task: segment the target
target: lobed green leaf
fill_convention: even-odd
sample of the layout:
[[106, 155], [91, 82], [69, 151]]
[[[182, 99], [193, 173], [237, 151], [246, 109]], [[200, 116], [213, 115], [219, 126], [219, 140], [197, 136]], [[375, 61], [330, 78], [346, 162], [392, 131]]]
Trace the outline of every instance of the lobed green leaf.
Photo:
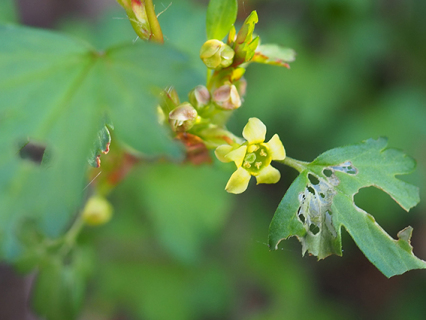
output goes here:
[[354, 204], [354, 195], [363, 187], [374, 186], [386, 192], [403, 208], [407, 211], [419, 202], [419, 192], [418, 188], [394, 177], [410, 173], [415, 169], [415, 161], [401, 151], [386, 148], [387, 139], [381, 138], [377, 140], [371, 139], [359, 144], [330, 150], [321, 155], [306, 167], [292, 184], [279, 205], [270, 226], [269, 235], [269, 244], [272, 249], [276, 249], [280, 241], [291, 236], [296, 236], [302, 244], [303, 254], [307, 252], [322, 259], [331, 254], [341, 255], [341, 226], [345, 228], [365, 255], [385, 276], [389, 277], [400, 274], [412, 269], [426, 268], [426, 262], [414, 256], [410, 242], [412, 228], [408, 227], [399, 232], [397, 241], [390, 236], [376, 223], [375, 218]]
[[[175, 144], [158, 124], [155, 106], [155, 97], [150, 93], [152, 88], [175, 84], [178, 90], [188, 90], [195, 85], [198, 78], [187, 65], [188, 61], [184, 55], [172, 48], [140, 42], [121, 45], [99, 52], [86, 43], [57, 33], [16, 26], [0, 26], [0, 96], [0, 149], [0, 225], [1, 255], [10, 260], [16, 258], [20, 251], [20, 246], [14, 233], [25, 219], [34, 219], [48, 236], [56, 237], [64, 230], [73, 214], [78, 210], [86, 183], [87, 157], [96, 139], [97, 133], [106, 116], [114, 123], [116, 137], [123, 143], [148, 156], [165, 155], [175, 157], [180, 155], [180, 147]], [[22, 148], [29, 143], [44, 151], [45, 158], [42, 164], [21, 158]]]

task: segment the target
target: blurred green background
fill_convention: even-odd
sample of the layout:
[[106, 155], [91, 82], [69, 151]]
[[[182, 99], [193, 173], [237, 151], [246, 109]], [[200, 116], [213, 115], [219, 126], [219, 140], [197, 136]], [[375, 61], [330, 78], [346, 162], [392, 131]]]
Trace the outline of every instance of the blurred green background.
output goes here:
[[[91, 274], [80, 320], [183, 319], [277, 319], [423, 319], [426, 312], [426, 271], [414, 271], [388, 280], [366, 259], [345, 232], [343, 238], [344, 257], [330, 257], [318, 263], [314, 257], [301, 257], [301, 247], [295, 238], [283, 242], [278, 251], [270, 252], [267, 245], [268, 227], [276, 207], [297, 173], [290, 168], [281, 167], [282, 179], [277, 185], [251, 185], [243, 195], [229, 195], [223, 189], [233, 168], [217, 164], [195, 167], [165, 163], [145, 163], [138, 166], [109, 196], [115, 210], [114, 218], [106, 226], [85, 229], [79, 241]], [[416, 173], [402, 179], [420, 186], [422, 199], [426, 198], [426, 18], [426, 2], [422, 0], [305, 0], [240, 1], [239, 24], [253, 10], [258, 10], [259, 20], [256, 30], [264, 43], [276, 43], [296, 49], [297, 57], [290, 70], [270, 66], [254, 65], [247, 70], [248, 91], [243, 107], [234, 113], [228, 127], [238, 135], [249, 117], [259, 117], [268, 127], [268, 140], [275, 132], [280, 135], [289, 156], [308, 162], [330, 148], [381, 136], [389, 137], [389, 146], [402, 149], [418, 161]], [[18, 19], [28, 25], [52, 28], [86, 39], [99, 47], [136, 39], [123, 12], [113, 0], [95, 1], [22, 1], [15, 1]], [[375, 216], [379, 224], [393, 237], [408, 224], [415, 227], [412, 242], [416, 256], [426, 260], [426, 203], [422, 202], [409, 213], [404, 212], [387, 194], [373, 188], [360, 191], [355, 200], [359, 206]], [[174, 3], [159, 17], [167, 41], [196, 56], [204, 40], [204, 20], [206, 1], [182, 0]], [[28, 284], [34, 276], [18, 277], [15, 282], [5, 281], [12, 276], [8, 267], [2, 265], [0, 287], [0, 319], [23, 319], [24, 299], [11, 299], [9, 293], [17, 292], [15, 297], [28, 295]], [[11, 1], [1, 0], [0, 19], [13, 22]], [[168, 6], [168, 2], [155, 1], [158, 13]], [[203, 64], [194, 58], [201, 69]], [[184, 101], [186, 92], [179, 95]]]

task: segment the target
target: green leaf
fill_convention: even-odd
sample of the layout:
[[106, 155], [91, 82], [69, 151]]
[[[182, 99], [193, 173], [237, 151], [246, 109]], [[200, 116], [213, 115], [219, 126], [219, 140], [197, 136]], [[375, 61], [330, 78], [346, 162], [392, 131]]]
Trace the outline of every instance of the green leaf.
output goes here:
[[74, 320], [78, 316], [84, 300], [87, 277], [90, 271], [90, 262], [91, 256], [87, 254], [86, 250], [75, 250], [70, 258], [71, 260], [66, 263], [58, 257], [48, 257], [40, 264], [38, 273], [32, 290], [32, 304], [35, 312], [44, 319], [51, 320]]
[[[78, 210], [86, 183], [87, 156], [95, 141], [100, 123], [107, 117], [114, 123], [117, 140], [149, 156], [165, 154], [176, 157], [180, 155], [180, 149], [158, 124], [155, 106], [155, 97], [150, 93], [153, 87], [162, 87], [173, 84], [180, 90], [188, 91], [198, 83], [198, 76], [188, 69], [186, 57], [172, 48], [146, 43], [129, 43], [98, 52], [88, 44], [57, 33], [15, 26], [0, 26], [0, 125], [0, 201], [0, 219], [1, 255], [10, 260], [15, 258], [21, 250], [14, 234], [24, 217], [34, 218], [49, 237], [57, 237], [67, 225], [71, 216]], [[41, 165], [19, 157], [19, 151], [29, 140], [46, 149], [49, 160]]]
[[251, 62], [255, 62], [260, 63], [281, 66], [289, 68], [288, 62], [294, 62], [296, 54], [294, 50], [289, 48], [285, 48], [275, 44], [267, 44], [265, 45], [259, 45], [256, 50]]
[[407, 227], [398, 233], [398, 240], [394, 240], [377, 224], [372, 216], [354, 204], [354, 195], [363, 187], [374, 186], [386, 192], [403, 208], [407, 211], [419, 202], [419, 192], [418, 188], [396, 178], [395, 176], [411, 173], [415, 168], [416, 164], [414, 160], [402, 152], [394, 149], [386, 149], [387, 139], [381, 138], [377, 140], [371, 139], [359, 144], [334, 149], [324, 153], [304, 168], [288, 190], [280, 204], [270, 225], [269, 238], [270, 248], [276, 249], [280, 241], [291, 236], [297, 236], [302, 245], [303, 254], [307, 252], [322, 259], [331, 254], [341, 255], [341, 226], [345, 228], [365, 255], [385, 276], [389, 277], [400, 274], [412, 269], [426, 268], [426, 262], [414, 256], [410, 242], [412, 227]]
[[[192, 265], [183, 265], [176, 261], [162, 258], [157, 260], [151, 256], [148, 260], [146, 256], [134, 256], [123, 259], [122, 255], [102, 263], [97, 274], [100, 289], [96, 291], [108, 309], [119, 310], [125, 309], [138, 316], [134, 319], [169, 319], [178, 320], [205, 319], [207, 313], [210, 318], [223, 318], [223, 310], [229, 305], [232, 298], [232, 282], [224, 270], [217, 267], [215, 263], [210, 262]], [[166, 300], [167, 308], [163, 307]], [[127, 248], [122, 249], [127, 253]]]
[[207, 11], [206, 21], [207, 39], [216, 39], [221, 40], [227, 35], [235, 21], [237, 16], [238, 6], [238, 0], [210, 0]]
[[88, 160], [89, 164], [93, 167], [100, 167], [100, 157], [102, 153], [107, 154], [109, 151], [111, 140], [111, 136], [109, 131], [106, 125], [104, 125], [98, 132], [92, 149], [88, 158]]
[[18, 18], [16, 6], [16, 2], [12, 0], [0, 0], [0, 22], [3, 23], [16, 23], [18, 22]]
[[235, 66], [243, 63], [248, 62], [252, 59], [259, 44], [260, 40], [258, 36], [253, 38], [253, 34], [255, 27], [255, 25], [258, 21], [258, 16], [256, 11], [252, 11], [250, 15], [246, 19], [243, 25], [237, 34], [233, 48], [235, 52], [234, 63]]

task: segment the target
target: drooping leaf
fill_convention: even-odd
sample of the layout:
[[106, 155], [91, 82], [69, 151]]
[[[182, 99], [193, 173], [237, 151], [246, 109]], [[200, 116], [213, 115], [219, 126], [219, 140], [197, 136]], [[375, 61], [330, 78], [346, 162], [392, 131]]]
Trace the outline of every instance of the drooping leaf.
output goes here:
[[418, 188], [394, 177], [396, 176], [411, 173], [416, 165], [414, 160], [400, 151], [393, 149], [386, 149], [387, 139], [381, 138], [377, 140], [370, 139], [360, 144], [334, 149], [324, 153], [306, 167], [288, 190], [276, 211], [269, 230], [269, 244], [271, 249], [276, 249], [280, 241], [295, 235], [302, 244], [303, 254], [307, 252], [322, 259], [332, 254], [341, 255], [341, 226], [345, 228], [365, 255], [385, 276], [389, 277], [400, 274], [412, 269], [426, 268], [426, 262], [414, 256], [410, 242], [412, 228], [408, 227], [399, 232], [397, 241], [390, 237], [376, 222], [373, 216], [356, 206], [354, 202], [354, 195], [363, 187], [374, 186], [386, 192], [403, 208], [407, 211], [419, 202], [419, 193]]
[[[80, 203], [86, 181], [87, 156], [96, 138], [99, 125], [106, 115], [114, 124], [117, 139], [136, 150], [150, 156], [165, 154], [178, 157], [181, 148], [171, 141], [164, 130], [158, 125], [155, 107], [155, 98], [150, 92], [153, 86], [163, 87], [170, 83], [188, 92], [199, 80], [187, 67], [185, 56], [170, 47], [139, 42], [135, 44], [131, 42], [99, 52], [86, 43], [52, 32], [13, 26], [0, 26], [0, 134], [1, 138], [0, 145], [0, 233], [3, 255], [9, 259], [15, 258], [19, 251], [19, 246], [13, 234], [24, 217], [34, 217], [47, 235], [55, 237], [63, 231], [71, 215], [75, 213]], [[41, 165], [20, 158], [19, 149], [29, 141], [44, 146], [49, 159]]]
[[288, 62], [294, 62], [296, 54], [294, 50], [289, 48], [285, 48], [275, 44], [267, 44], [265, 45], [259, 45], [256, 50], [251, 62], [255, 62], [260, 63], [281, 66], [289, 68]]
[[207, 38], [221, 40], [227, 35], [235, 21], [237, 16], [238, 6], [238, 0], [210, 0], [207, 11], [206, 22]]

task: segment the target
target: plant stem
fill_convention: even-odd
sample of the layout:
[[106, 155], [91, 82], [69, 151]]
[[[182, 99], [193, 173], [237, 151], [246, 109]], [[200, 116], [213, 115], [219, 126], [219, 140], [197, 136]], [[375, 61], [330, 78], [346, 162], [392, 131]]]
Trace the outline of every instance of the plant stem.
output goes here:
[[152, 0], [145, 0], [145, 8], [152, 34], [150, 40], [160, 43], [164, 43], [164, 41], [162, 31], [155, 12], [154, 7]]
[[81, 230], [84, 225], [84, 221], [82, 215], [80, 214], [76, 219], [68, 231], [65, 235], [63, 239], [63, 244], [60, 253], [64, 256], [66, 256], [70, 250], [74, 245], [77, 238]]
[[275, 160], [275, 161], [291, 167], [297, 170], [299, 173], [305, 170], [309, 164], [309, 162], [306, 162], [293, 159], [289, 157], [287, 157], [283, 160], [279, 161]]

